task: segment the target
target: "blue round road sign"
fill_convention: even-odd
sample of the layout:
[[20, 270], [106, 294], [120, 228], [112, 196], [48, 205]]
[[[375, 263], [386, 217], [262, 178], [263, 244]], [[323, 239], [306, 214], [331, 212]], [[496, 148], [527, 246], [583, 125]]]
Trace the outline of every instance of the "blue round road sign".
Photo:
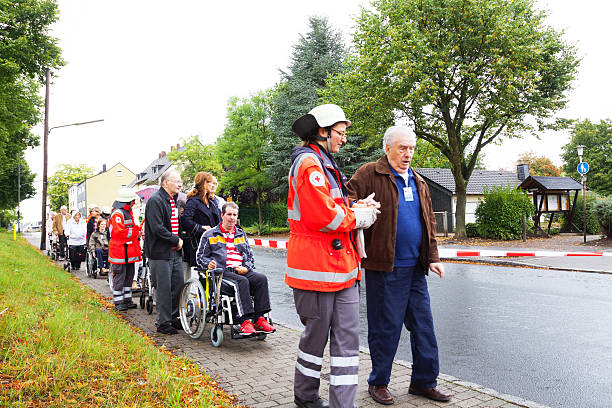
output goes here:
[[583, 175], [587, 174], [589, 170], [589, 166], [587, 162], [580, 162], [577, 167], [577, 171], [582, 175]]

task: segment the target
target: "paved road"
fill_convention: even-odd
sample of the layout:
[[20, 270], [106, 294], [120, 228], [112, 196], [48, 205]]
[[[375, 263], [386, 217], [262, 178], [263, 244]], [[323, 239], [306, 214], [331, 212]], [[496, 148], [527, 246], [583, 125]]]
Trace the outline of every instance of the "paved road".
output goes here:
[[[506, 393], [556, 407], [612, 407], [612, 276], [572, 272], [447, 263], [447, 277], [441, 280], [434, 275], [428, 279], [440, 351], [441, 372]], [[294, 310], [291, 292], [282, 281], [286, 251], [273, 249], [255, 248], [256, 267], [269, 275], [275, 319], [296, 327], [301, 327]], [[397, 359], [411, 361], [407, 332], [402, 337]], [[367, 346], [364, 296], [362, 292], [362, 305], [361, 344]]]

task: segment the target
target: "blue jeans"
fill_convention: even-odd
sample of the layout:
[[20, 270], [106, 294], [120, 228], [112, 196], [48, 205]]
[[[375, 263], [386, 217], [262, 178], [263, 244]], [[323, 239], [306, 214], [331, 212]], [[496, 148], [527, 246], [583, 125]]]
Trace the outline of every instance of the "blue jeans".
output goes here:
[[392, 272], [383, 272], [366, 270], [366, 289], [368, 332], [368, 340], [373, 368], [367, 381], [371, 385], [389, 385], [393, 360], [396, 353], [403, 324], [410, 333], [410, 338], [413, 363], [411, 381], [413, 385], [423, 388], [436, 387], [439, 368], [438, 351], [426, 279], [421, 266], [411, 267], [395, 267]]
[[96, 248], [95, 251], [97, 263], [99, 269], [105, 268], [107, 269], [109, 268], [108, 259], [108, 249], [106, 249]]

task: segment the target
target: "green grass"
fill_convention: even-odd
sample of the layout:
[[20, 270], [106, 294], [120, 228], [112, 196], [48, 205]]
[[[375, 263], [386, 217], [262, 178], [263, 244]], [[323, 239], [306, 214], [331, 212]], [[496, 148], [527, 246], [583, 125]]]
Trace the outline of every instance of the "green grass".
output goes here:
[[129, 326], [113, 312], [107, 300], [86, 288], [19, 237], [15, 242], [10, 234], [0, 232], [0, 406], [21, 407], [39, 406], [50, 407], [111, 407], [126, 406], [159, 407], [200, 406], [204, 407], [232, 406], [232, 399], [192, 363], [155, 347], [143, 333]]

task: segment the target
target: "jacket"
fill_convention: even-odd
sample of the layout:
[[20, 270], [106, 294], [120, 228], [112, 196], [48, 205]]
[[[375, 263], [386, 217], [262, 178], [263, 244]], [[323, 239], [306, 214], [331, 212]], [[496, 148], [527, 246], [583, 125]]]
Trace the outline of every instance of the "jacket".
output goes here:
[[[63, 217], [61, 213], [57, 213], [59, 214], [56, 214], [53, 220], [53, 225], [52, 230], [53, 228], [53, 233], [55, 233], [59, 235], [64, 235], [63, 227], [62, 218]], [[71, 218], [70, 214], [67, 214], [67, 221], [71, 219]]]
[[[206, 269], [210, 261], [214, 260], [218, 267], [224, 268], [227, 261], [227, 249], [225, 239], [219, 225], [218, 225], [204, 233], [198, 247], [196, 257], [198, 266]], [[234, 236], [234, 244], [237, 251], [241, 253], [243, 258], [242, 263], [251, 273], [255, 268], [253, 254], [248, 241], [246, 234], [243, 229], [236, 225]]]
[[[366, 197], [373, 192], [375, 193], [374, 199], [381, 203], [380, 214], [374, 224], [368, 229], [364, 231], [366, 258], [362, 260], [363, 267], [367, 269], [390, 272], [393, 270], [395, 252], [399, 194], [397, 188], [395, 179], [386, 156], [377, 161], [365, 164], [360, 167], [348, 183], [349, 198], [353, 201]], [[429, 189], [423, 178], [419, 175], [413, 169], [421, 206], [422, 239], [420, 249], [419, 262], [427, 275], [430, 263], [440, 262], [435, 234], [437, 229]]]
[[113, 205], [114, 210], [111, 214], [109, 227], [111, 238], [109, 245], [109, 250], [108, 261], [113, 264], [122, 264], [133, 263], [141, 261], [141, 249], [139, 241], [140, 226], [136, 224], [129, 204], [116, 202]]
[[73, 219], [68, 220], [64, 233], [68, 238], [67, 244], [70, 246], [79, 245], [86, 245], [86, 225], [85, 221], [81, 218], [78, 223]]
[[[151, 259], [158, 260], [169, 260], [171, 252], [178, 245], [182, 229], [180, 225], [181, 221], [179, 216], [179, 235], [172, 234], [171, 219], [171, 211], [170, 196], [162, 187], [149, 198], [146, 204], [145, 211], [145, 232], [144, 247], [146, 256]], [[178, 194], [174, 199], [176, 204]]]
[[99, 249], [108, 250], [109, 244], [107, 237], [107, 232], [102, 233], [99, 231], [94, 231], [90, 236], [88, 244], [91, 251], [95, 251], [95, 249]]
[[289, 185], [288, 208], [290, 236], [287, 246], [287, 271], [284, 279], [288, 286], [299, 289], [324, 292], [334, 292], [353, 286], [356, 280], [361, 280], [358, 255], [353, 241], [352, 232], [356, 225], [355, 214], [349, 209], [344, 192], [344, 178], [330, 156], [316, 144], [305, 147], [296, 147], [291, 156], [292, 164], [289, 174]]
[[209, 200], [209, 206], [206, 205], [198, 195], [189, 197], [185, 206], [183, 215], [181, 220], [183, 229], [186, 233], [184, 246], [185, 250], [185, 257], [189, 259], [190, 264], [195, 266], [196, 254], [200, 240], [204, 232], [203, 226], [215, 227], [221, 222], [220, 211], [215, 200]]

